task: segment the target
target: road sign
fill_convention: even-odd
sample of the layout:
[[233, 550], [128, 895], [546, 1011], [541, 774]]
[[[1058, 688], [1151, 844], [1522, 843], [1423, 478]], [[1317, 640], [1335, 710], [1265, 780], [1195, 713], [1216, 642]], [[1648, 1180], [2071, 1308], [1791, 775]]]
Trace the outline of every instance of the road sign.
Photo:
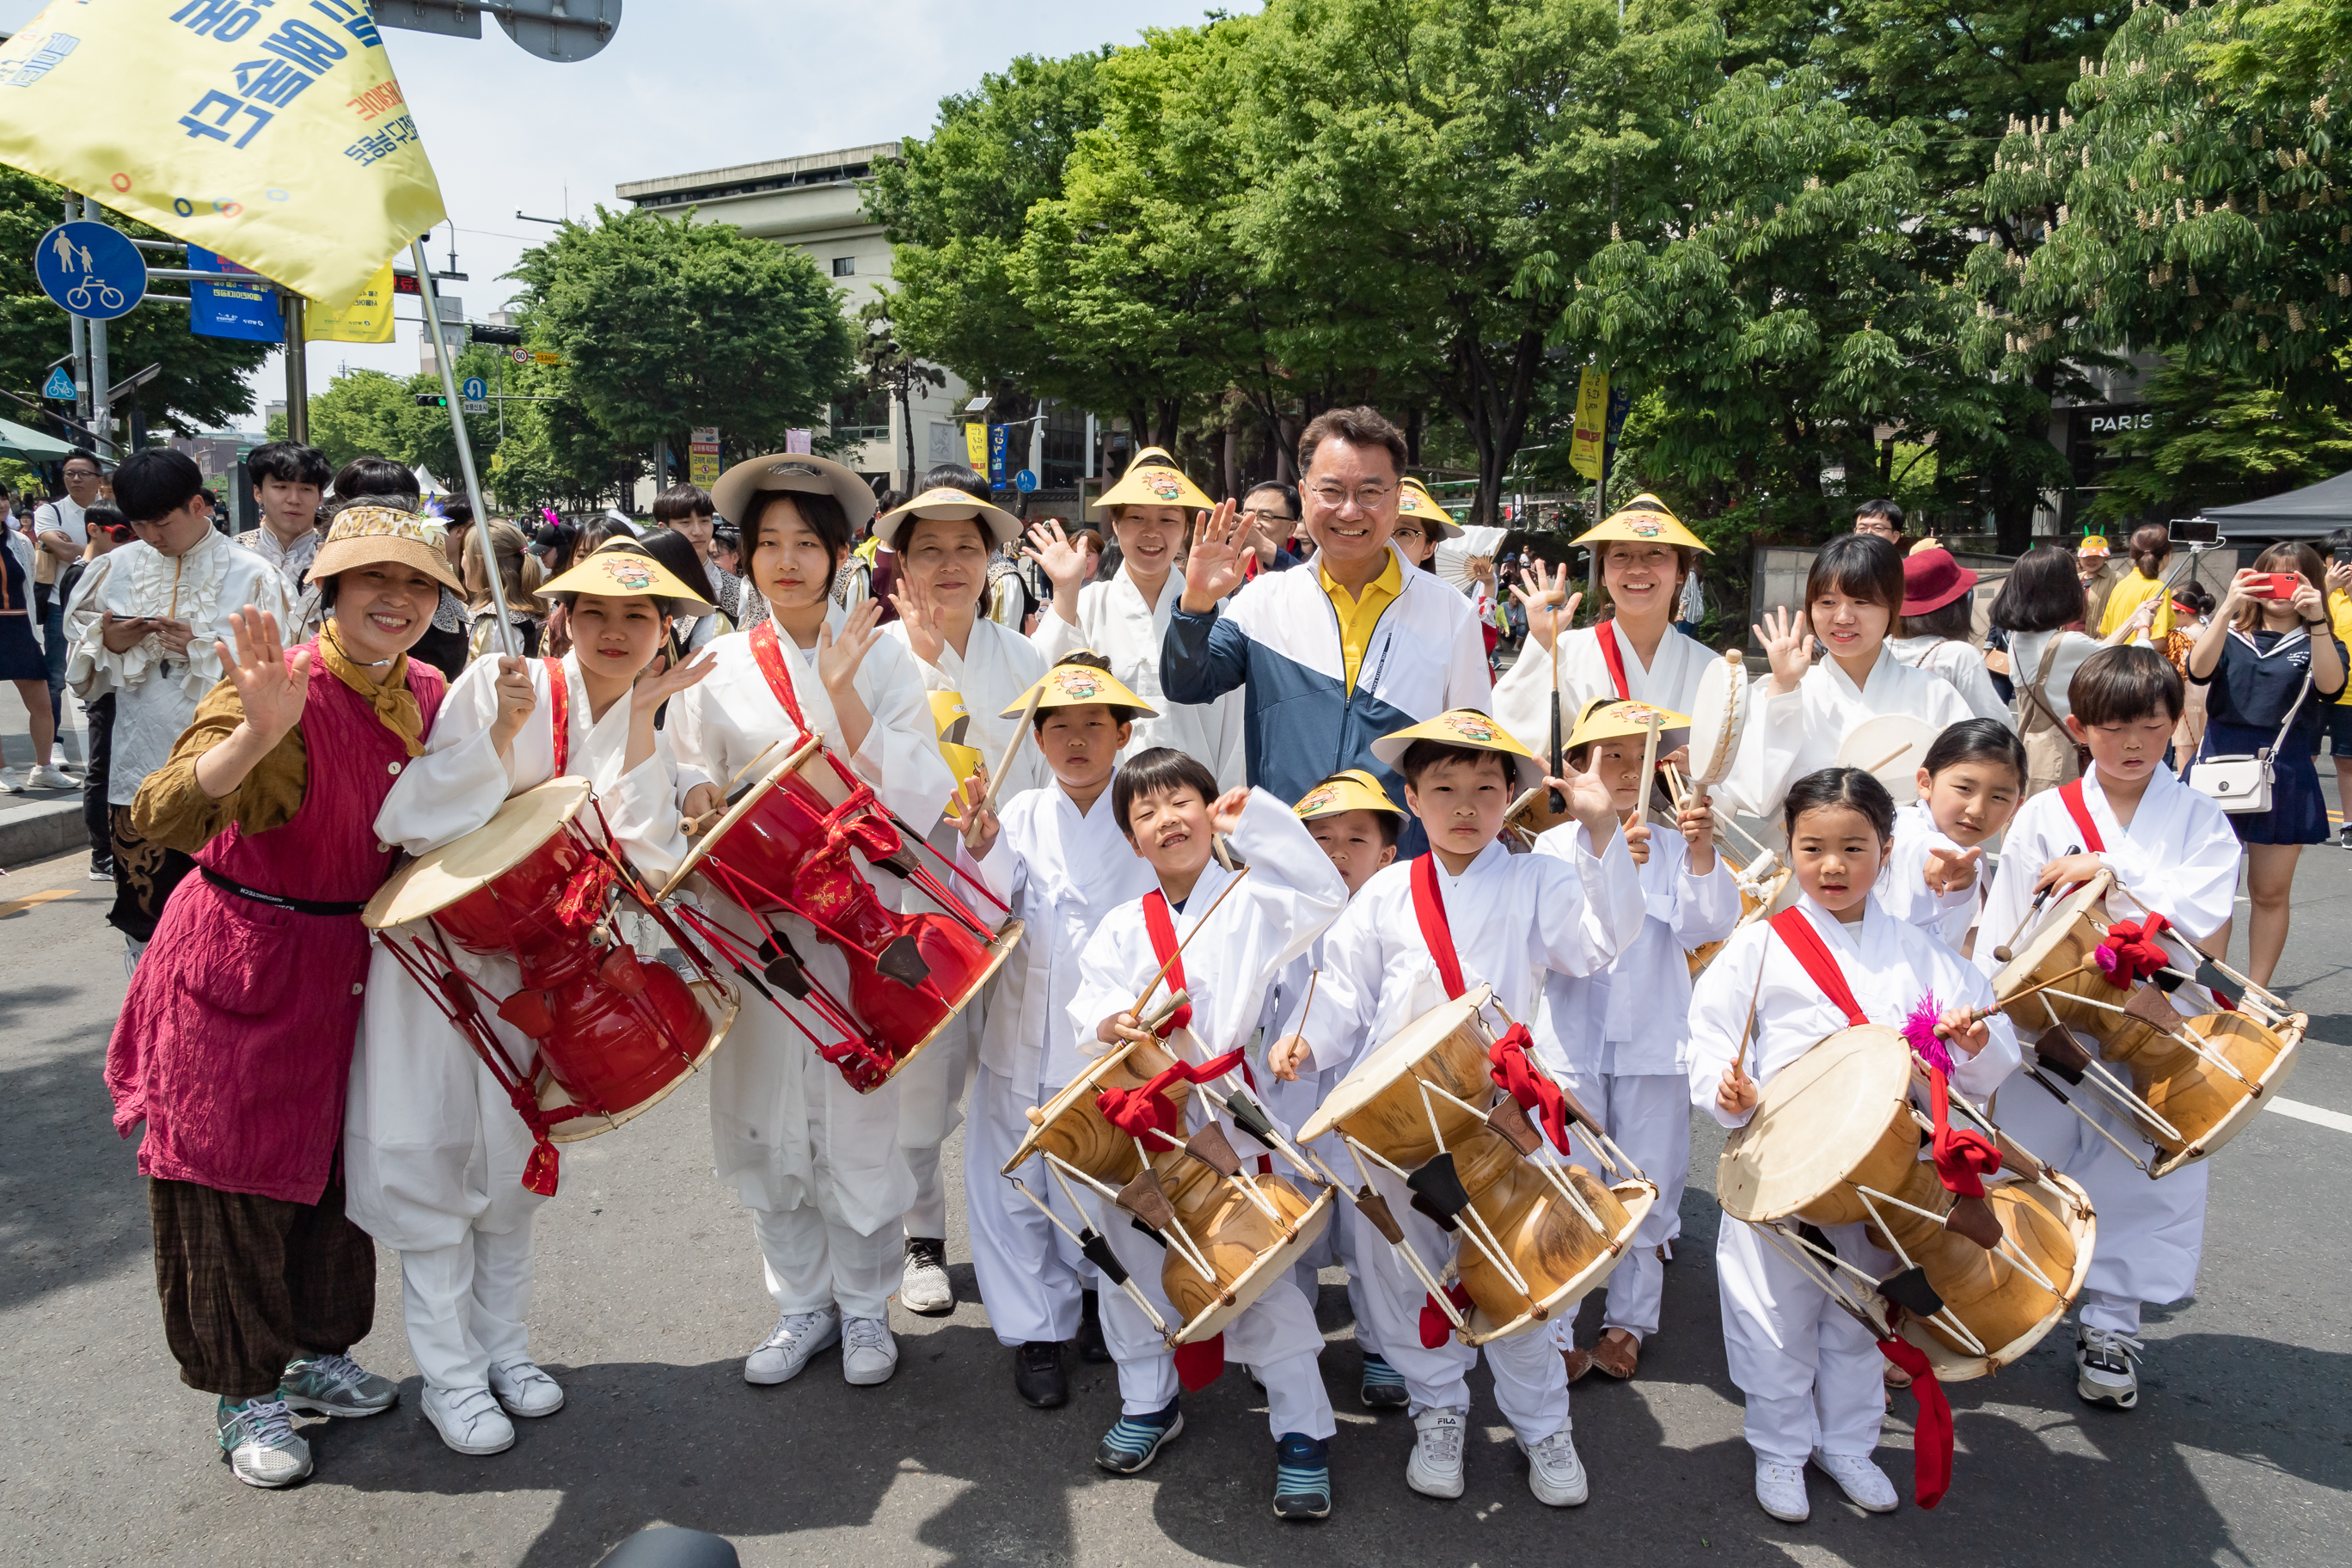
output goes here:
[[[489, 403], [485, 399], [467, 397], [461, 399], [461, 409], [464, 414], [470, 416], [478, 416], [487, 415], [489, 411]], [[478, 383], [470, 383], [467, 384], [478, 384]]]
[[506, 345], [520, 345], [522, 341], [522, 330], [518, 326], [484, 323], [471, 323], [467, 330], [473, 342]]
[[509, 358], [519, 365], [527, 365], [533, 363], [533, 356], [531, 351], [519, 346], [509, 350]]
[[90, 320], [113, 320], [125, 314], [139, 303], [146, 289], [148, 269], [131, 239], [105, 223], [89, 220], [78, 220], [55, 226], [43, 236], [36, 248], [37, 277], [45, 294], [68, 312]]
[[530, 362], [545, 365], [561, 365], [563, 362], [562, 357], [555, 353], [544, 351], [534, 351], [530, 353]]
[[[481, 402], [488, 398], [488, 387], [484, 379], [478, 376], [469, 376], [462, 383], [462, 396], [469, 404]], [[475, 412], [469, 405], [467, 412]]]
[[75, 401], [77, 394], [74, 379], [62, 364], [53, 369], [44, 387], [43, 395], [48, 399], [69, 402]]
[[1023, 468], [1013, 477], [1013, 483], [1016, 489], [1024, 493], [1033, 492], [1039, 487], [1038, 476], [1033, 471]]
[[715, 484], [721, 472], [721, 453], [720, 432], [717, 427], [692, 427], [690, 431], [688, 459], [688, 482], [707, 489]]

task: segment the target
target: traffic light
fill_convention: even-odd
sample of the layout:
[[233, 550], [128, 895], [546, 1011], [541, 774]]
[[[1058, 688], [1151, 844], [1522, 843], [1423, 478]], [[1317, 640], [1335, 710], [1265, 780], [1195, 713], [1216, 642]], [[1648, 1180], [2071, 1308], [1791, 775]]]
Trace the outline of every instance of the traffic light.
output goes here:
[[416, 406], [437, 408], [446, 410], [448, 405], [446, 395], [438, 394], [418, 394], [415, 395]]
[[473, 323], [468, 328], [471, 342], [519, 346], [523, 342], [522, 330], [518, 326]]

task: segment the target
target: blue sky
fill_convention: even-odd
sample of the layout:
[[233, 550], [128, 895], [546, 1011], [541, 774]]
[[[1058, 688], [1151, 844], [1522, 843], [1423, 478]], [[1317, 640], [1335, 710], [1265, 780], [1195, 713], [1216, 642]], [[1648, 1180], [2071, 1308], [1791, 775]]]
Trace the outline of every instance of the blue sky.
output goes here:
[[[872, 142], [928, 131], [940, 100], [1022, 54], [1064, 54], [1102, 44], [1133, 42], [1143, 28], [1198, 22], [1207, 0], [1036, 0], [1003, 8], [934, 0], [860, 0], [855, 4], [782, 4], [775, 0], [628, 0], [618, 33], [600, 54], [585, 62], [554, 65], [523, 52], [490, 20], [478, 41], [386, 29], [386, 42], [443, 186], [467, 282], [445, 286], [478, 318], [513, 291], [498, 277], [548, 230], [512, 216], [582, 216], [626, 181]], [[417, 369], [416, 326], [403, 325], [394, 345], [312, 345], [308, 363], [314, 390], [345, 363], [407, 374]], [[0, 33], [26, 26], [44, 8], [39, 0], [0, 0]], [[282, 396], [283, 372], [275, 359], [257, 378], [259, 398]], [[446, 267], [450, 233], [437, 228], [430, 245], [436, 267]]]

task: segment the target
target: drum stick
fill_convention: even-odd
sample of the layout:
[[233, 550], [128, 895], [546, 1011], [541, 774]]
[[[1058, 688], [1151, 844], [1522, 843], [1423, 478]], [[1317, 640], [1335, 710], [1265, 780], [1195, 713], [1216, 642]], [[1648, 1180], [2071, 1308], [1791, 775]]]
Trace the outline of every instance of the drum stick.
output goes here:
[[[1562, 715], [1559, 687], [1559, 647], [1560, 628], [1559, 611], [1555, 608], [1552, 613], [1552, 636], [1550, 651], [1549, 725], [1549, 747], [1550, 776], [1559, 778], [1562, 763]], [[1567, 810], [1567, 801], [1558, 789], [1553, 789], [1549, 793], [1548, 805], [1556, 816]]]
[[1045, 694], [1042, 680], [1030, 693], [1023, 710], [1016, 732], [1003, 751], [991, 781], [989, 790], [981, 805], [981, 811], [992, 811], [1008, 769], [1023, 741], [1030, 733], [1033, 720]]
[[1650, 816], [1651, 795], [1656, 777], [1656, 761], [1660, 739], [1661, 719], [1654, 711], [1645, 721], [1646, 730], [1643, 764], [1639, 778], [1641, 782], [1635, 820], [1645, 824]]
[[1139, 1016], [1170, 970], [1181, 957], [1184, 949], [1207, 923], [1217, 909], [1252, 868], [1245, 866], [1234, 873], [1233, 879], [1203, 914], [1201, 920], [1161, 965], [1130, 1011]]
[[[2013, 944], [2038, 915], [2054, 889], [2054, 884], [2039, 891], [2008, 942], [1996, 946], [1993, 955], [1997, 961], [2005, 963], [2013, 960]], [[2080, 852], [2080, 845], [2070, 845], [2065, 854], [2070, 856]]]
[[1871, 764], [1864, 770], [1874, 774], [1880, 769], [1891, 763], [1904, 756], [1911, 748], [1907, 742]]

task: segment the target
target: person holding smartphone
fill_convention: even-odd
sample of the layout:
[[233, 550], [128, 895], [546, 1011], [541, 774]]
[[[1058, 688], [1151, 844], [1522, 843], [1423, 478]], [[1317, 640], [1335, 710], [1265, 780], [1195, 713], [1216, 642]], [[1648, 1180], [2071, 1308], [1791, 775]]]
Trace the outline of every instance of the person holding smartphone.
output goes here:
[[[2352, 647], [2352, 527], [2334, 531], [2326, 540], [2331, 558], [2326, 571], [2326, 602], [2335, 637]], [[2352, 800], [2352, 682], [2326, 710], [2326, 726], [2338, 788], [2339, 808]], [[2348, 813], [2336, 836], [2341, 847], [2352, 851], [2352, 815]]]

